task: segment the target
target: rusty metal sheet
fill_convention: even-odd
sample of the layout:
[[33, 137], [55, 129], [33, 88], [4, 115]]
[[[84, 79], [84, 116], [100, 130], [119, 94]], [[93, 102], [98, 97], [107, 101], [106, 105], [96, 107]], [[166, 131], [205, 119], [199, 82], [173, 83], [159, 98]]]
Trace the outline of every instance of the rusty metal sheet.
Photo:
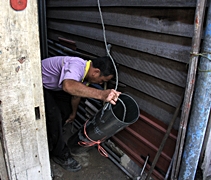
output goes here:
[[[143, 166], [144, 162], [143, 158], [149, 155], [149, 163], [146, 168], [147, 172], [150, 168], [150, 162], [152, 162], [156, 154], [163, 137], [164, 137], [167, 127], [167, 126], [153, 117], [142, 111], [139, 119], [137, 122], [126, 128], [112, 137], [112, 140], [132, 159], [141, 167]], [[173, 130], [168, 138], [160, 157], [159, 158], [154, 171], [153, 170], [153, 175], [155, 179], [163, 179], [170, 163], [173, 155], [176, 142], [177, 131]]]
[[61, 44], [62, 45], [63, 45], [73, 50], [76, 50], [76, 43], [73, 41], [72, 40], [60, 37], [58, 37], [59, 41]]

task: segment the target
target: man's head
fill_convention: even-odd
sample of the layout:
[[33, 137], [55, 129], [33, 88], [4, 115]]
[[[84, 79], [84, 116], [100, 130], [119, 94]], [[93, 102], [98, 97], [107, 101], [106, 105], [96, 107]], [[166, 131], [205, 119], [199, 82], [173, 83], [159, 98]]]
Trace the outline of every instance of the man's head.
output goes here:
[[95, 59], [92, 59], [92, 64], [88, 73], [87, 79], [90, 83], [103, 84], [101, 83], [106, 82], [113, 78], [115, 75], [115, 71], [114, 66], [110, 58], [106, 56], [102, 57], [99, 57]]

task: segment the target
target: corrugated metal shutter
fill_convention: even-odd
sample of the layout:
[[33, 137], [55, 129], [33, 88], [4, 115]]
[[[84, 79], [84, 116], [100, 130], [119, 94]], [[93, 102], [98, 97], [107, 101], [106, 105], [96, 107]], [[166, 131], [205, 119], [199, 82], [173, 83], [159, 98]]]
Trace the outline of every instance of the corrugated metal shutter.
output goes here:
[[[106, 30], [107, 42], [112, 45], [111, 54], [119, 65], [119, 83], [121, 84], [118, 89], [123, 92], [129, 93], [137, 102], [141, 111], [139, 120], [133, 125], [115, 135], [112, 139], [119, 146], [142, 168], [144, 160], [141, 156], [146, 157], [149, 153], [151, 163], [165, 133], [166, 128], [173, 116], [176, 107], [177, 107], [185, 88], [187, 72], [187, 66], [190, 55], [196, 0], [172, 1], [147, 1], [143, 0], [137, 1], [122, 0], [117, 2], [109, 0], [105, 1], [100, 1]], [[71, 54], [62, 47], [56, 46], [55, 43], [59, 43], [59, 37], [65, 38], [76, 42], [77, 52], [81, 52], [93, 56], [101, 56], [106, 54], [104, 44], [102, 26], [96, 0], [87, 1], [77, 0], [68, 1], [64, 0], [50, 0], [45, 3], [47, 3], [47, 17], [49, 48], [49, 55], [52, 56], [60, 54], [67, 55]], [[162, 172], [166, 172], [172, 157], [176, 140], [176, 131], [179, 126], [180, 114], [175, 124], [172, 133], [169, 138], [157, 164], [155, 175], [162, 179]], [[84, 56], [73, 52], [74, 55]], [[115, 87], [111, 83], [109, 87]]]

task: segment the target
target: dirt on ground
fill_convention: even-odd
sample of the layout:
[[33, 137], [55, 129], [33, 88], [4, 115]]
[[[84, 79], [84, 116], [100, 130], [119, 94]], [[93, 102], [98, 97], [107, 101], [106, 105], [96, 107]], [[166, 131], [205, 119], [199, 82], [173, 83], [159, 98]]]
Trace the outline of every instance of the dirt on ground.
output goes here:
[[[89, 151], [83, 154], [79, 157], [74, 157], [82, 166], [81, 170], [77, 172], [70, 172], [65, 170], [60, 166], [51, 160], [51, 167], [53, 180], [130, 180], [130, 178], [118, 167], [108, 158], [101, 156], [95, 147]], [[202, 174], [201, 170], [197, 170], [195, 180], [202, 180]], [[211, 178], [207, 178], [207, 180], [211, 180]], [[142, 177], [143, 180], [146, 177]]]
[[60, 166], [52, 161], [51, 162], [51, 167], [53, 175], [53, 180], [129, 180], [129, 177], [118, 167], [111, 161], [107, 158], [100, 155], [96, 148], [94, 148], [89, 151], [85, 153], [79, 157], [74, 157], [82, 166], [81, 170], [77, 172], [70, 172], [65, 170]]

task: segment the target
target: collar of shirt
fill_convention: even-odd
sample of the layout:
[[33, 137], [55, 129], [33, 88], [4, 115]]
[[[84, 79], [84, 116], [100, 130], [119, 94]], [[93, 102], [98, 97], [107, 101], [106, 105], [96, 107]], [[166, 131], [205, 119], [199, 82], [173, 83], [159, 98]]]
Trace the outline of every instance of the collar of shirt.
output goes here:
[[[90, 60], [86, 62], [86, 65], [84, 75], [82, 81], [83, 83], [84, 81], [84, 79], [87, 74], [89, 69], [91, 65], [91, 60]], [[87, 87], [89, 84], [89, 82], [87, 82], [86, 85]]]

